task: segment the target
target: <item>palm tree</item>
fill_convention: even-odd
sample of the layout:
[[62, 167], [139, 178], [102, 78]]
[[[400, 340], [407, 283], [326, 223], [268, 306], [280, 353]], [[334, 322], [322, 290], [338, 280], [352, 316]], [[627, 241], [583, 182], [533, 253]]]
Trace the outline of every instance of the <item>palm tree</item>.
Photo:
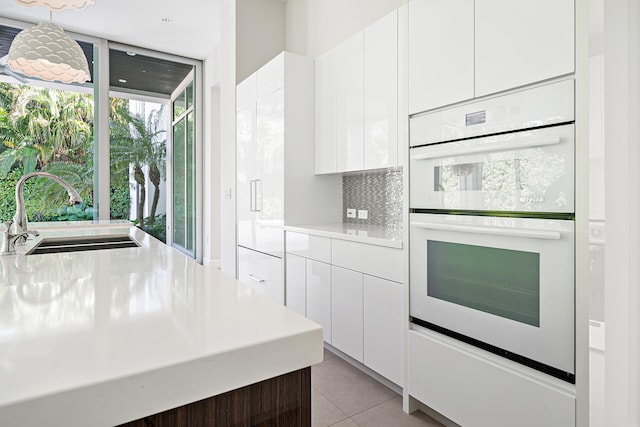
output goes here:
[[146, 201], [146, 177], [144, 171], [146, 165], [149, 170], [149, 178], [154, 186], [154, 195], [149, 220], [150, 225], [154, 223], [160, 190], [160, 182], [165, 173], [166, 137], [162, 138], [166, 131], [159, 126], [163, 117], [164, 105], [159, 109], [153, 112], [147, 122], [143, 116], [135, 114], [126, 114], [124, 105], [115, 106], [114, 111], [119, 113], [112, 116], [118, 119], [113, 119], [110, 126], [111, 136], [111, 149], [112, 171], [124, 173], [131, 165], [133, 169], [135, 182], [139, 185], [140, 193], [136, 214], [137, 221], [140, 227], [144, 227], [144, 205]]
[[[0, 154], [0, 174], [5, 175], [17, 164], [21, 164], [25, 173], [43, 169], [51, 162], [67, 161], [79, 164], [86, 163], [88, 150], [93, 140], [93, 99], [92, 95], [21, 85], [11, 88], [11, 110], [2, 109], [0, 113], [0, 140], [8, 149]], [[3, 101], [9, 99], [6, 87], [3, 87], [1, 92], [5, 94]]]

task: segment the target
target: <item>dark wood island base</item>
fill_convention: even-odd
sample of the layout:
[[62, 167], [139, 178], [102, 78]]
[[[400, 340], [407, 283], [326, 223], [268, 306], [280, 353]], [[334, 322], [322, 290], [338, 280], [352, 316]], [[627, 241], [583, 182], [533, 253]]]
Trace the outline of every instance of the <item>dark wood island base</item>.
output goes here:
[[199, 427], [216, 426], [220, 427], [237, 426], [248, 426], [311, 427], [311, 368], [307, 367], [302, 369], [182, 406], [120, 425], [119, 427]]

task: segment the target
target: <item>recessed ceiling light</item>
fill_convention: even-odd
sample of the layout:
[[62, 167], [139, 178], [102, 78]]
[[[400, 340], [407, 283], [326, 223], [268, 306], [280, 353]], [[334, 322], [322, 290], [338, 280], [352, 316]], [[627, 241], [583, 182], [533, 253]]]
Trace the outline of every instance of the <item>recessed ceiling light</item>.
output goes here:
[[172, 18], [168, 17], [163, 17], [162, 19], [161, 17], [161, 22], [164, 23], [168, 23], [172, 22]]
[[131, 51], [127, 51], [126, 54], [133, 57], [134, 56], [136, 56], [136, 53]]
[[128, 80], [124, 79], [121, 78], [117, 80], [121, 83], [127, 83], [127, 81]]

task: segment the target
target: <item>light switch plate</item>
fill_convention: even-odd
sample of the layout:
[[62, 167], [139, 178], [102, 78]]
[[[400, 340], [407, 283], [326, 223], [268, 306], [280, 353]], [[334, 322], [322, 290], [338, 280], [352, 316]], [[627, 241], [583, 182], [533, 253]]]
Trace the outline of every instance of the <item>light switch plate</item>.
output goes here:
[[356, 209], [352, 209], [348, 208], [346, 211], [346, 214], [348, 218], [356, 218]]
[[361, 219], [368, 219], [368, 210], [358, 210], [358, 218]]

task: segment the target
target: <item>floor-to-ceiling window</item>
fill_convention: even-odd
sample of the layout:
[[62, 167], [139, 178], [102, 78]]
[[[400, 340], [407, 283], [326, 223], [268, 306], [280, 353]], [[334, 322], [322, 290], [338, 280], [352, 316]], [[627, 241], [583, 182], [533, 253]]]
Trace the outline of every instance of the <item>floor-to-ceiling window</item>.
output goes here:
[[[149, 233], [195, 258], [198, 250], [198, 215], [199, 167], [197, 161], [199, 145], [196, 128], [196, 77], [201, 73], [198, 61], [82, 36], [72, 35], [80, 43], [91, 69], [91, 82], [73, 85], [22, 78], [5, 66], [3, 60], [14, 37], [29, 24], [17, 29], [16, 22], [0, 19], [0, 190], [0, 219], [9, 220], [15, 211], [13, 188], [18, 178], [28, 171], [41, 170], [56, 174], [70, 182], [82, 195], [84, 204], [76, 206], [65, 206], [66, 192], [56, 184], [43, 179], [32, 179], [25, 188], [27, 212], [30, 221], [119, 219], [132, 221]], [[176, 165], [171, 154], [175, 151]]]
[[173, 116], [173, 139], [172, 143], [173, 167], [173, 245], [186, 252], [193, 255], [195, 250], [196, 210], [196, 195], [195, 188], [196, 180], [195, 155], [196, 151], [195, 138], [195, 114], [194, 83], [191, 74], [172, 96]]
[[6, 64], [8, 51], [15, 36], [25, 28], [30, 28], [29, 24], [19, 27], [0, 23], [0, 220], [10, 221], [15, 211], [14, 188], [20, 177], [31, 172], [47, 172], [59, 176], [71, 184], [80, 194], [83, 200], [82, 204], [71, 206], [67, 205], [68, 195], [60, 185], [44, 178], [33, 178], [25, 183], [25, 204], [29, 221], [65, 221], [92, 220], [98, 217], [94, 200], [94, 194], [98, 184], [93, 173], [96, 142], [94, 130], [94, 79], [93, 58], [95, 42], [88, 38], [82, 39], [75, 37], [88, 61], [91, 78], [88, 82], [80, 84], [66, 84], [45, 81], [15, 73]]

